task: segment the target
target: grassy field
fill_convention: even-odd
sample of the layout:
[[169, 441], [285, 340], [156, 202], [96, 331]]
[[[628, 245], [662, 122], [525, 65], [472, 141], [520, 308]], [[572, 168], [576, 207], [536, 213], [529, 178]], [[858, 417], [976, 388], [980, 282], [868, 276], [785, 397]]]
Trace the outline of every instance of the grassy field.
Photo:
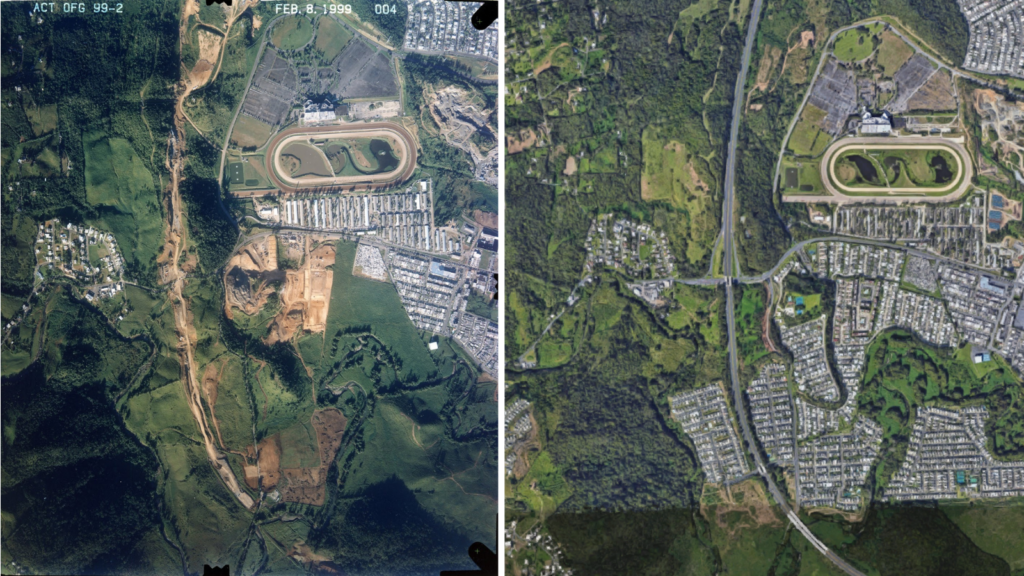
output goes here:
[[336, 331], [351, 326], [370, 325], [373, 333], [386, 342], [403, 358], [403, 371], [406, 375], [413, 374], [425, 375], [435, 368], [423, 339], [407, 316], [397, 292], [392, 285], [380, 283], [369, 279], [353, 276], [351, 272], [357, 243], [341, 241], [337, 245], [331, 301], [327, 323], [326, 334], [332, 334]]
[[862, 26], [842, 33], [836, 39], [834, 49], [835, 56], [840, 60], [846, 62], [853, 62], [862, 60], [871, 55], [875, 48], [875, 38], [882, 28], [882, 24], [873, 24], [869, 26]]
[[86, 164], [85, 169], [86, 197], [91, 204], [100, 207], [99, 216], [88, 223], [103, 229], [110, 230], [116, 237], [122, 256], [129, 261], [133, 260], [144, 266], [150, 266], [155, 260], [163, 240], [163, 216], [154, 178], [136, 152], [126, 140], [118, 138], [106, 138], [103, 133], [94, 132], [86, 135], [84, 139]]
[[812, 104], [808, 103], [792, 133], [788, 145], [789, 149], [799, 156], [806, 156], [815, 157], [820, 155], [831, 141], [831, 136], [820, 128], [820, 122], [826, 117], [826, 112]]
[[737, 343], [745, 365], [753, 365], [756, 361], [769, 353], [762, 342], [762, 319], [765, 312], [764, 294], [761, 289], [752, 287], [745, 287], [741, 298], [737, 320], [739, 331], [737, 335]]
[[312, 39], [313, 33], [313, 26], [306, 17], [297, 15], [283, 19], [283, 20], [275, 25], [271, 35], [271, 42], [277, 47], [283, 50], [294, 50], [303, 47]]
[[[705, 159], [687, 153], [685, 145], [678, 141], [660, 139], [652, 128], [643, 131], [642, 145], [644, 162], [641, 178], [641, 198], [648, 201], [665, 201], [680, 210], [670, 218], [668, 213], [663, 213], [663, 219], [671, 221], [673, 235], [685, 242], [684, 254], [691, 264], [703, 264], [720, 226], [716, 203], [711, 192], [715, 183], [707, 173]], [[659, 227], [668, 227], [670, 222], [655, 222]]]
[[981, 550], [1004, 559], [1009, 565], [1015, 575], [1024, 571], [1024, 509], [1019, 500], [1007, 506], [982, 504], [969, 506], [959, 505], [942, 506], [941, 509]]
[[43, 106], [25, 105], [25, 112], [33, 131], [37, 137], [52, 131], [56, 128], [58, 119], [56, 103]]
[[353, 37], [353, 33], [333, 19], [329, 17], [322, 17], [319, 21], [317, 31], [315, 46], [322, 56], [322, 60], [325, 64], [331, 62], [342, 50]]
[[231, 137], [231, 142], [236, 145], [243, 147], [259, 147], [266, 143], [272, 132], [272, 126], [254, 118], [240, 114], [236, 121]]
[[915, 50], [891, 31], [886, 30], [881, 35], [881, 42], [876, 59], [877, 63], [882, 69], [884, 74], [888, 77], [892, 77], [899, 68], [908, 60], [912, 57]]

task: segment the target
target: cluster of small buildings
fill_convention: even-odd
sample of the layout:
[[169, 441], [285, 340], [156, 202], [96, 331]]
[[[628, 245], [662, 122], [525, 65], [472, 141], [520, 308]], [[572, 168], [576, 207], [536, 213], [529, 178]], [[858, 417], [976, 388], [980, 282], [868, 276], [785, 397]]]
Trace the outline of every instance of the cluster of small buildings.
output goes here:
[[452, 54], [481, 57], [497, 62], [498, 58], [498, 28], [495, 24], [480, 32], [471, 25], [471, 17], [482, 4], [471, 2], [448, 2], [444, 0], [410, 0], [408, 4], [408, 16], [404, 46], [405, 50]]
[[670, 251], [665, 231], [655, 231], [650, 224], [637, 223], [627, 219], [613, 220], [613, 214], [604, 214], [593, 220], [585, 243], [587, 252], [586, 273], [592, 272], [595, 266], [606, 266], [622, 271], [628, 275], [639, 278], [665, 278], [674, 274], [674, 258]]
[[861, 276], [898, 281], [902, 272], [905, 251], [863, 244], [830, 241], [818, 243], [815, 249], [814, 271], [827, 276]]
[[380, 249], [376, 246], [360, 243], [357, 248], [352, 270], [355, 274], [357, 267], [360, 274], [380, 281], [387, 281], [388, 278], [387, 271]]
[[1009, 305], [1013, 292], [1012, 283], [988, 274], [982, 274], [966, 268], [941, 262], [938, 269], [943, 296], [950, 314], [961, 336], [970, 343], [981, 346], [987, 346], [995, 334], [997, 325], [1005, 308]]
[[885, 496], [895, 501], [932, 500], [936, 499], [1023, 496], [1024, 492], [1024, 462], [997, 462], [987, 450], [984, 425], [989, 413], [982, 405], [957, 409], [930, 407], [919, 407], [904, 461], [884, 491]]
[[863, 502], [861, 493], [873, 462], [878, 455], [883, 433], [880, 426], [868, 418], [857, 418], [850, 433], [823, 435], [803, 444], [798, 447], [797, 478], [798, 492], [800, 505], [808, 508], [825, 507], [855, 512]]
[[[562, 551], [558, 544], [550, 535], [541, 533], [542, 523], [536, 523], [533, 529], [523, 537], [516, 534], [517, 520], [512, 520], [506, 523], [505, 538], [506, 565], [510, 567], [508, 572], [526, 576], [572, 576], [573, 570], [563, 565]], [[531, 556], [535, 558], [547, 558], [540, 564], [531, 565], [529, 558], [523, 558], [521, 562], [515, 557], [517, 552], [522, 552], [524, 556]]]
[[389, 271], [393, 282], [412, 321], [419, 329], [449, 336], [449, 321], [452, 312], [464, 304], [465, 296], [461, 291], [462, 275], [462, 267], [448, 261], [444, 261], [403, 250], [394, 250], [389, 253]]
[[795, 441], [794, 433], [793, 404], [785, 372], [787, 368], [780, 364], [769, 364], [762, 368], [759, 375], [746, 390], [749, 403], [749, 409], [757, 435], [771, 462], [781, 465], [792, 465]]
[[532, 423], [528, 410], [530, 404], [527, 400], [519, 398], [515, 402], [506, 405], [504, 422], [506, 431], [505, 442], [506, 456], [505, 460], [506, 476], [511, 475], [517, 458], [517, 449], [519, 441], [527, 436], [532, 428]]
[[909, 206], [840, 206], [836, 212], [834, 232], [842, 234], [902, 243], [909, 247], [973, 264], [981, 264], [985, 257], [985, 243], [987, 215], [984, 195], [976, 195], [971, 201], [969, 206], [949, 207], [929, 205]]
[[90, 227], [74, 225], [70, 223], [63, 225], [57, 220], [49, 220], [39, 225], [34, 249], [37, 263], [41, 267], [57, 270], [80, 282], [90, 284], [101, 284], [120, 283], [124, 280], [125, 264], [113, 234], [99, 231]]
[[391, 194], [325, 195], [314, 195], [284, 199], [280, 211], [281, 223], [287, 226], [317, 231], [343, 231], [374, 235], [386, 242], [420, 250], [441, 252], [446, 249], [440, 231], [434, 227], [431, 187], [429, 181], [421, 181], [418, 187], [411, 187], [403, 192]]
[[789, 349], [794, 358], [793, 375], [800, 391], [807, 393], [810, 397], [825, 401], [839, 401], [839, 389], [833, 378], [826, 359], [825, 340], [825, 329], [828, 318], [824, 315], [814, 320], [792, 327], [786, 326], [784, 322], [779, 322], [780, 330], [783, 344]]
[[453, 336], [458, 343], [474, 358], [485, 372], [496, 376], [498, 368], [498, 348], [499, 332], [497, 322], [464, 311], [466, 300], [462, 299], [462, 311], [456, 311], [452, 314]]
[[969, 24], [970, 34], [970, 41], [963, 65], [965, 69], [991, 74], [1024, 77], [1024, 0], [958, 0], [959, 6]]
[[308, 99], [303, 106], [303, 117], [302, 115], [303, 124], [308, 126], [332, 123], [336, 120], [335, 105], [331, 102], [326, 100], [319, 102], [314, 102]]
[[750, 471], [741, 446], [738, 435], [732, 423], [721, 382], [683, 393], [669, 398], [672, 417], [681, 424], [685, 433], [691, 438], [697, 450], [699, 459], [710, 483], [721, 483], [741, 478]]

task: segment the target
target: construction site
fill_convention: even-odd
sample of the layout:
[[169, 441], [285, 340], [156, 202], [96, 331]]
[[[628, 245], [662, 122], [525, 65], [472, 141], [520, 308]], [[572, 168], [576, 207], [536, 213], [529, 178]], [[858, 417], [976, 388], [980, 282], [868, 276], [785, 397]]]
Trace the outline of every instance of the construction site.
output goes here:
[[[438, 127], [440, 135], [452, 146], [465, 152], [471, 156], [474, 164], [474, 173], [477, 179], [492, 185], [497, 185], [498, 151], [496, 144], [496, 130], [488, 124], [489, 110], [479, 110], [466, 90], [456, 86], [448, 86], [435, 92], [428, 87], [424, 89], [425, 96], [431, 116]], [[482, 141], [487, 142], [483, 147], [473, 140], [473, 135], [480, 135]]]
[[301, 246], [302, 259], [297, 269], [290, 269], [285, 272], [285, 279], [280, 298], [282, 305], [280, 312], [270, 321], [269, 333], [265, 340], [267, 344], [290, 341], [300, 328], [306, 332], [321, 332], [325, 330], [334, 272], [327, 268], [335, 263], [335, 246], [331, 243], [320, 243], [319, 239], [306, 235], [294, 234], [282, 235], [282, 239], [287, 238], [291, 245], [289, 250], [295, 250], [294, 245]]

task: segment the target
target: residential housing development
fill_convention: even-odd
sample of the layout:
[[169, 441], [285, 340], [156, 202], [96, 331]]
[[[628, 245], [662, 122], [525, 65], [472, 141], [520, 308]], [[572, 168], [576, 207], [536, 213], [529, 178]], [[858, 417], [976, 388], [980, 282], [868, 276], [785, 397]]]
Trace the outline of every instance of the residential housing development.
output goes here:
[[702, 467], [707, 475], [707, 481], [713, 483], [721, 483], [740, 478], [750, 471], [739, 442], [739, 438], [732, 421], [721, 382], [680, 394], [669, 399], [673, 419], [681, 423], [685, 432], [695, 444]]
[[498, 58], [498, 33], [497, 26], [491, 26], [483, 31], [476, 30], [471, 23], [471, 16], [480, 7], [482, 3], [468, 2], [449, 2], [442, 0], [409, 0], [408, 15], [404, 48], [408, 51], [416, 51], [453, 54], [486, 58], [496, 62]]
[[989, 413], [982, 405], [957, 409], [926, 407], [918, 408], [914, 426], [904, 461], [883, 493], [893, 501], [962, 498], [1022, 496], [1024, 492], [1024, 462], [997, 462], [987, 450], [984, 425]]
[[630, 276], [640, 278], [665, 278], [673, 275], [675, 269], [674, 258], [669, 249], [668, 242], [665, 232], [655, 230], [650, 224], [638, 223], [628, 219], [616, 219], [610, 214], [605, 214], [593, 219], [586, 240], [587, 259], [585, 272], [589, 274], [596, 267], [604, 266], [620, 270]]
[[969, 24], [970, 34], [970, 43], [963, 64], [965, 69], [991, 74], [1024, 77], [1024, 0], [958, 0], [959, 6]]

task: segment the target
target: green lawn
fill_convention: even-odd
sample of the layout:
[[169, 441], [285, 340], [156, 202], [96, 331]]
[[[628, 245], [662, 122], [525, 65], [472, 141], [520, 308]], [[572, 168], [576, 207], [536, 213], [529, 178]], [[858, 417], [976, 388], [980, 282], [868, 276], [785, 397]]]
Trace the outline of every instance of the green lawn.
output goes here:
[[791, 151], [800, 156], [816, 157], [822, 153], [831, 141], [831, 136], [820, 128], [820, 124], [826, 116], [826, 112], [808, 102], [791, 135], [788, 146]]
[[844, 32], [837, 37], [834, 48], [834, 54], [840, 60], [846, 62], [854, 62], [862, 60], [871, 55], [875, 48], [874, 39], [882, 27], [881, 23], [868, 26], [863, 26]]

